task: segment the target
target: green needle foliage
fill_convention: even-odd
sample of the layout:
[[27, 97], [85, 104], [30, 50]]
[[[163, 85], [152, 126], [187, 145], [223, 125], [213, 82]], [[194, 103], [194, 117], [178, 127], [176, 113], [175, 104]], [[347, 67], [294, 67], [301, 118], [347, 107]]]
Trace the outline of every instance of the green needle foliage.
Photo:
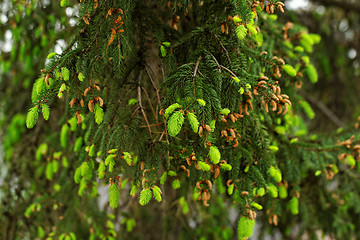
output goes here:
[[[289, 239], [293, 228], [299, 229], [298, 238], [306, 234], [314, 239], [317, 231], [342, 239], [359, 238], [360, 200], [360, 135], [358, 131], [360, 120], [325, 135], [314, 131], [308, 125], [318, 117], [313, 107], [317, 102], [303, 94], [302, 88], [315, 90], [323, 74], [316, 69], [319, 60], [313, 54], [321, 44], [321, 36], [310, 32], [302, 25], [288, 21], [282, 2], [275, 1], [201, 0], [149, 1], [128, 0], [44, 1], [9, 1], [9, 18], [3, 29], [12, 33], [12, 50], [1, 57], [1, 99], [0, 123], [4, 133], [0, 132], [4, 149], [5, 185], [1, 187], [0, 226], [4, 226], [2, 239], [230, 239], [247, 239], [254, 235], [255, 224], [260, 223], [263, 232], [280, 232], [283, 239]], [[59, 42], [67, 43], [61, 52], [56, 51]], [[233, 220], [234, 211], [239, 218]]]

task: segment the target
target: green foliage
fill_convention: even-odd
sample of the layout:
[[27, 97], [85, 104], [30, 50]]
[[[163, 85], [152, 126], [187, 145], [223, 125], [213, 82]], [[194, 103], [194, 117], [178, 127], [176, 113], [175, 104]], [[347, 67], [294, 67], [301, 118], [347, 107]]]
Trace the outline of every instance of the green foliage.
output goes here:
[[206, 102], [202, 99], [197, 99], [197, 101], [200, 105], [204, 107], [206, 104]]
[[225, 108], [221, 110], [220, 114], [227, 115], [231, 112], [230, 111], [228, 108]]
[[214, 164], [218, 164], [221, 158], [221, 155], [219, 149], [215, 146], [211, 146], [210, 148], [209, 155], [210, 161]]
[[96, 105], [95, 103], [94, 109], [95, 117], [95, 121], [97, 124], [101, 124], [103, 121], [104, 116], [104, 112], [102, 108], [98, 102]]
[[286, 187], [282, 184], [278, 186], [279, 197], [282, 199], [286, 199], [288, 195]]
[[74, 152], [79, 152], [81, 149], [83, 143], [83, 139], [84, 138], [80, 137], [78, 138], [77, 138], [74, 144]]
[[167, 178], [167, 172], [164, 172], [161, 177], [160, 180], [160, 184], [164, 185], [165, 182]]
[[106, 167], [104, 162], [102, 160], [99, 165], [98, 172], [98, 178], [100, 179], [104, 178], [105, 174], [105, 171]]
[[314, 83], [318, 82], [318, 74], [316, 69], [314, 65], [312, 64], [308, 64], [306, 68], [306, 73], [312, 83]]
[[276, 186], [274, 184], [270, 183], [269, 182], [267, 189], [267, 190], [271, 196], [271, 197], [276, 198], [278, 197], [278, 190]]
[[39, 110], [38, 106], [37, 106], [30, 108], [27, 115], [26, 120], [26, 124], [27, 128], [33, 128], [37, 122], [38, 118], [38, 114]]
[[68, 0], [61, 0], [60, 5], [61, 7], [65, 7], [68, 6]]
[[221, 169], [222, 169], [226, 171], [231, 171], [232, 170], [232, 166], [229, 164], [222, 164], [220, 165]]
[[124, 155], [123, 158], [129, 166], [132, 164], [132, 158], [131, 154], [127, 152], [123, 152]]
[[79, 81], [83, 82], [85, 77], [84, 76], [81, 72], [79, 72], [78, 77]]
[[78, 194], [79, 196], [83, 196], [85, 191], [87, 188], [87, 182], [85, 178], [81, 178], [79, 183]]
[[231, 195], [232, 195], [234, 191], [234, 186], [235, 188], [234, 184], [230, 184], [232, 185], [229, 185], [228, 190], [228, 194]]
[[44, 104], [42, 106], [42, 113], [45, 120], [48, 120], [50, 115], [50, 109], [48, 105]]
[[255, 221], [246, 217], [241, 217], [239, 221], [238, 222], [238, 226], [237, 228], [238, 232], [238, 236], [240, 240], [244, 240], [247, 239], [253, 235], [254, 225], [255, 227]]
[[276, 168], [272, 166], [269, 169], [269, 173], [271, 177], [273, 177], [274, 180], [278, 183], [282, 181], [282, 175], [280, 169]]
[[290, 76], [293, 77], [295, 77], [297, 74], [296, 70], [290, 65], [287, 64], [283, 66], [284, 71]]
[[[271, 150], [273, 152], [277, 152], [279, 150], [278, 146], [272, 145], [268, 147], [270, 151]], [[278, 131], [279, 134], [283, 133], [283, 131]]]
[[113, 154], [109, 154], [111, 155], [108, 155], [106, 159], [104, 164], [109, 167], [109, 172], [113, 172], [114, 171], [115, 163], [115, 159], [116, 155]]
[[[150, 189], [146, 188], [142, 190], [140, 194], [140, 198], [139, 203], [144, 206], [144, 205], [148, 204], [152, 197], [152, 193]], [[159, 197], [155, 196], [156, 199], [159, 199], [157, 198]]]
[[187, 113], [187, 117], [191, 126], [192, 130], [196, 133], [198, 132], [199, 124], [198, 120], [197, 119], [195, 114], [193, 113], [189, 113], [191, 112]]
[[113, 209], [118, 207], [120, 196], [120, 191], [117, 186], [116, 184], [110, 184], [109, 189], [109, 201], [110, 207], [114, 208]]
[[167, 51], [165, 47], [166, 46], [161, 45], [160, 48], [161, 56], [164, 57], [167, 55]]
[[52, 52], [48, 54], [47, 59], [50, 59], [57, 55], [57, 53], [56, 52]]
[[251, 205], [252, 206], [258, 210], [262, 210], [263, 208], [261, 205], [255, 202], [252, 202]]
[[61, 69], [61, 71], [62, 77], [64, 81], [69, 81], [70, 76], [70, 72], [68, 68], [64, 67]]
[[46, 143], [42, 143], [44, 144], [41, 144], [38, 148], [36, 152], [36, 158], [37, 160], [41, 160], [42, 156], [45, 156], [48, 150], [48, 145]]
[[132, 219], [127, 219], [126, 222], [126, 231], [128, 232], [132, 232], [134, 227], [136, 226], [136, 222], [135, 219], [131, 218]]
[[168, 122], [168, 129], [169, 135], [174, 137], [175, 136], [180, 133], [182, 126], [184, 122], [184, 118], [183, 113], [179, 112], [181, 111], [175, 111], [171, 116]]
[[185, 216], [189, 211], [189, 206], [187, 202], [184, 197], [181, 197], [179, 200], [179, 205], [182, 206], [182, 212]]
[[89, 148], [88, 155], [91, 157], [95, 155], [95, 146], [93, 143]]
[[132, 186], [130, 193], [131, 196], [136, 194], [137, 190], [138, 190], [137, 186], [133, 185], [135, 186]]
[[176, 109], [181, 108], [181, 105], [177, 103], [175, 103], [171, 105], [167, 108], [166, 109], [164, 115], [164, 116], [167, 120], [169, 117]]
[[239, 40], [243, 40], [246, 36], [247, 34], [247, 30], [244, 25], [240, 25], [236, 28], [235, 33], [236, 31], [236, 36], [237, 36]]
[[174, 181], [173, 179], [172, 186], [174, 189], [179, 189], [181, 186], [181, 184], [179, 180], [178, 179], [175, 179]]
[[162, 46], [163, 45], [166, 47], [170, 47], [171, 43], [169, 42], [162, 42]]
[[171, 170], [166, 173], [170, 176], [177, 176], [177, 173], [175, 171], [171, 171]]
[[314, 119], [315, 117], [315, 113], [308, 102], [304, 100], [303, 99], [300, 103], [300, 105], [303, 109], [309, 119]]
[[211, 168], [209, 164], [208, 164], [204, 162], [200, 161], [198, 162], [197, 162], [199, 169], [201, 169], [203, 171], [210, 171], [210, 167]]
[[257, 190], [256, 194], [261, 197], [265, 195], [265, 188], [261, 188], [257, 189]]
[[298, 198], [294, 197], [292, 197], [288, 204], [290, 210], [293, 215], [295, 215], [299, 214], [299, 202]]
[[[11, 31], [12, 51], [1, 50], [1, 100], [0, 121], [3, 131], [5, 181], [14, 183], [2, 186], [0, 218], [4, 238], [93, 239], [141, 239], [145, 238], [208, 239], [246, 239], [252, 235], [255, 215], [253, 211], [263, 209], [262, 216], [257, 218], [264, 233], [280, 232], [282, 238], [288, 237], [294, 225], [300, 228], [294, 237], [299, 239], [303, 233], [313, 237], [315, 229], [340, 239], [358, 238], [360, 234], [356, 227], [360, 211], [356, 203], [360, 200], [358, 170], [359, 120], [347, 126], [333, 117], [328, 121], [329, 110], [317, 115], [324, 107], [313, 108], [303, 99], [309, 99], [312, 105], [322, 101], [347, 123], [358, 114], [357, 98], [351, 97], [353, 108], [342, 104], [351, 96], [347, 84], [355, 94], [359, 89], [347, 79], [356, 79], [353, 63], [346, 57], [347, 47], [332, 42], [335, 54], [332, 58], [320, 43], [320, 35], [308, 33], [306, 28], [297, 24], [296, 14], [280, 15], [282, 4], [269, 1], [264, 9], [250, 1], [124, 1], [61, 1], [54, 4], [50, 1], [22, 3], [11, 0], [3, 13], [7, 18], [2, 29], [7, 37]], [[100, 209], [97, 201], [103, 184], [109, 184], [109, 204]], [[238, 221], [238, 235], [233, 231], [234, 219], [228, 217], [231, 210], [241, 217]], [[154, 205], [141, 208], [133, 199], [141, 188], [139, 205], [145, 205], [154, 197]], [[63, 42], [66, 46], [59, 55], [53, 52], [54, 44]], [[332, 126], [322, 133], [318, 127], [331, 124], [343, 127], [337, 133]], [[165, 222], [147, 229], [147, 223], [162, 218]], [[323, 41], [329, 41], [331, 34], [322, 31]], [[197, 228], [189, 228], [187, 224], [196, 218]], [[17, 224], [7, 227], [12, 220], [10, 216], [17, 216]], [[277, 16], [266, 12], [271, 6], [275, 7]], [[40, 109], [46, 121], [37, 121]], [[322, 19], [328, 15], [307, 14]], [[329, 24], [318, 29], [325, 29], [339, 24]], [[337, 97], [335, 108], [331, 103], [333, 96]], [[301, 204], [301, 216], [294, 217], [299, 211], [299, 200]], [[34, 130], [25, 130], [36, 125], [40, 126]], [[30, 105], [27, 117], [23, 114]], [[121, 210], [112, 211], [120, 204]], [[317, 23], [308, 29], [316, 29]]]
[[129, 106], [134, 105], [139, 101], [137, 99], [131, 99], [128, 101], [128, 105], [131, 105]]
[[48, 162], [46, 165], [46, 167], [45, 174], [47, 179], [50, 180], [53, 178], [54, 171], [52, 162]]
[[81, 172], [81, 167], [78, 167], [75, 171], [74, 175], [74, 179], [75, 183], [78, 183], [76, 184], [80, 183], [81, 179], [82, 179]]
[[155, 201], [161, 202], [162, 198], [161, 196], [162, 192], [160, 188], [158, 186], [154, 186], [152, 187], [152, 191], [154, 198], [157, 200]]
[[351, 155], [347, 155], [347, 157], [345, 159], [345, 163], [349, 165], [350, 167], [354, 167], [356, 165], [356, 161], [354, 157]]
[[63, 124], [61, 129], [60, 136], [60, 141], [61, 147], [66, 148], [68, 144], [69, 127], [68, 124]]
[[92, 173], [89, 165], [88, 162], [83, 162], [80, 167], [81, 175], [85, 177], [89, 180], [91, 179]]
[[240, 17], [238, 16], [234, 16], [233, 19], [234, 22], [237, 23], [241, 22], [242, 21]]

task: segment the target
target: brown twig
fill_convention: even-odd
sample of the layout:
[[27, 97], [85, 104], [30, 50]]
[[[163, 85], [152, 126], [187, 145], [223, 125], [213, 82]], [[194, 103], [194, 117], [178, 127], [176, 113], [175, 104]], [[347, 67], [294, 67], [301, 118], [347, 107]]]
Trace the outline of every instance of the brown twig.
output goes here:
[[233, 77], [237, 77], [232, 71], [225, 67], [221, 65], [220, 66], [220, 67], [230, 73]]
[[215, 57], [213, 56], [214, 55], [209, 52], [209, 54], [213, 59], [217, 65], [218, 67], [219, 72], [221, 72], [221, 67], [219, 63]]
[[153, 113], [155, 118], [156, 118], [156, 114], [151, 102], [151, 100], [147, 92], [144, 87], [141, 87], [141, 88], [145, 94], [149, 103], [149, 105]]
[[145, 112], [142, 104], [141, 91], [141, 86], [140, 84], [142, 76], [142, 72], [141, 70], [138, 82], [138, 86], [137, 90], [138, 94], [138, 101], [140, 109], [143, 115], [145, 121], [148, 127], [149, 135], [151, 140], [152, 140], [150, 124], [149, 123]]
[[[158, 106], [161, 110], [161, 99], [159, 94], [159, 90], [156, 85], [154, 80], [155, 78], [156, 79], [155, 75], [153, 71], [149, 65], [147, 64], [145, 64], [145, 70], [148, 75], [151, 82], [156, 92], [157, 100], [158, 104], [157, 108]], [[156, 114], [155, 119], [157, 123], [158, 121], [158, 117]], [[158, 112], [157, 110], [156, 113]], [[154, 75], [154, 78], [153, 77]]]
[[193, 76], [193, 93], [195, 100], [196, 98], [196, 94], [195, 90], [196, 86], [195, 82], [197, 71], [198, 73], [198, 69], [202, 56], [199, 56], [199, 57], [196, 63], [193, 75], [192, 78]]
[[230, 68], [232, 71], [232, 67], [230, 57], [227, 50], [224, 46], [219, 38], [216, 34], [213, 34], [215, 38], [216, 38], [220, 45], [223, 50], [224, 50], [225, 54], [226, 55], [229, 62]]
[[[158, 126], [164, 124], [162, 121], [161, 123], [151, 124], [149, 126], [152, 127]], [[139, 128], [143, 128], [148, 127], [148, 125], [141, 125], [143, 126], [139, 126]]]

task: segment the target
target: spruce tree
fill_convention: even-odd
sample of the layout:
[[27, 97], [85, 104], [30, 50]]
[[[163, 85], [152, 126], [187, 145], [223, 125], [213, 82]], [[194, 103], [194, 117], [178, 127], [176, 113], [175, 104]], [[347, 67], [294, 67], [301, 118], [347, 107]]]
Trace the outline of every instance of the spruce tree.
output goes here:
[[[315, 112], [301, 93], [303, 85], [312, 87], [319, 80], [312, 53], [321, 41], [320, 35], [311, 33], [301, 25], [286, 20], [285, 4], [279, 1], [199, 0], [156, 1], [118, 0], [85, 0], [78, 2], [63, 0], [59, 2], [34, 1], [15, 3], [10, 7], [15, 13], [10, 21], [14, 42], [12, 53], [1, 61], [5, 80], [16, 69], [26, 68], [24, 79], [12, 79], [32, 97], [21, 103], [29, 108], [26, 115], [12, 112], [13, 97], [20, 90], [10, 86], [2, 100], [11, 99], [4, 107], [6, 132], [4, 136], [5, 164], [10, 172], [4, 180], [9, 184], [0, 200], [5, 207], [1, 214], [4, 239], [177, 239], [247, 239], [253, 235], [255, 223], [261, 225], [260, 237], [269, 231], [279, 230], [285, 239], [290, 239], [292, 228], [299, 227], [299, 236], [305, 234], [315, 239], [317, 230], [335, 237], [349, 238], [360, 235], [356, 226], [359, 222], [359, 169], [360, 150], [358, 129], [360, 121], [327, 135], [318, 134], [307, 127]], [[59, 54], [52, 50], [57, 39], [65, 39], [68, 46]], [[71, 26], [68, 11], [78, 11], [75, 26]], [[47, 15], [49, 10], [56, 11], [58, 15]], [[104, 197], [109, 200], [104, 204], [98, 203]]]

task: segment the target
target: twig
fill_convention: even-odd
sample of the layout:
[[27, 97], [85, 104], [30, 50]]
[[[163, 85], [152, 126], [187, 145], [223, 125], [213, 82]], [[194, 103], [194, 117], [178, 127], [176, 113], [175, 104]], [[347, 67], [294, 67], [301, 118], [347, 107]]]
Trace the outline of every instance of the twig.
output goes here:
[[[164, 124], [162, 121], [161, 123], [151, 124], [149, 126], [152, 127], [158, 126]], [[143, 126], [139, 126], [139, 128], [143, 128], [148, 127], [148, 125], [141, 125]]]
[[197, 74], [198, 69], [202, 56], [199, 56], [199, 57], [196, 63], [193, 75], [192, 78], [193, 76], [193, 94], [195, 99], [196, 99], [196, 95], [195, 88], [196, 84], [195, 86], [196, 72]]
[[234, 76], [232, 77], [237, 77], [232, 71], [225, 67], [221, 65], [220, 66], [221, 68], [227, 71], [232, 75]]
[[[157, 100], [159, 108], [161, 109], [161, 101], [159, 93], [159, 90], [156, 85], [152, 76], [153, 74], [154, 78], [156, 78], [154, 73], [150, 66], [146, 63], [145, 64], [145, 71], [146, 71], [153, 86], [156, 92]], [[158, 117], [156, 114], [155, 119], [157, 123], [158, 121]], [[157, 111], [156, 112], [157, 114]]]
[[150, 136], [150, 138], [152, 141], [151, 130], [148, 120], [146, 116], [146, 114], [143, 108], [141, 96], [141, 86], [140, 84], [142, 75], [142, 71], [141, 70], [138, 82], [138, 86], [137, 90], [138, 94], [138, 101], [140, 109], [143, 115], [145, 121], [148, 127], [149, 134]]
[[232, 67], [230, 57], [227, 50], [224, 46], [221, 41], [216, 34], [213, 33], [213, 34], [218, 41], [223, 50], [224, 50], [229, 62], [230, 68], [232, 71]]
[[153, 113], [155, 118], [156, 118], [156, 114], [151, 102], [151, 100], [148, 94], [144, 88], [145, 87], [141, 87], [141, 88], [145, 94], [149, 103], [151, 109]]
[[[163, 134], [163, 133], [167, 135], [171, 135], [170, 134], [165, 132], [166, 133], [162, 132], [153, 132], [151, 133], [158, 134]], [[181, 138], [174, 136], [173, 137], [181, 141]]]
[[[220, 67], [227, 71], [236, 78], [236, 76], [232, 71], [225, 67], [221, 65], [220, 66]], [[232, 85], [232, 81], [230, 84], [229, 91], [229, 97], [228, 104], [230, 100], [230, 96], [233, 84]]]
[[219, 63], [215, 57], [213, 56], [214, 55], [209, 52], [209, 54], [214, 60], [218, 67], [219, 72], [221, 72], [221, 67]]

